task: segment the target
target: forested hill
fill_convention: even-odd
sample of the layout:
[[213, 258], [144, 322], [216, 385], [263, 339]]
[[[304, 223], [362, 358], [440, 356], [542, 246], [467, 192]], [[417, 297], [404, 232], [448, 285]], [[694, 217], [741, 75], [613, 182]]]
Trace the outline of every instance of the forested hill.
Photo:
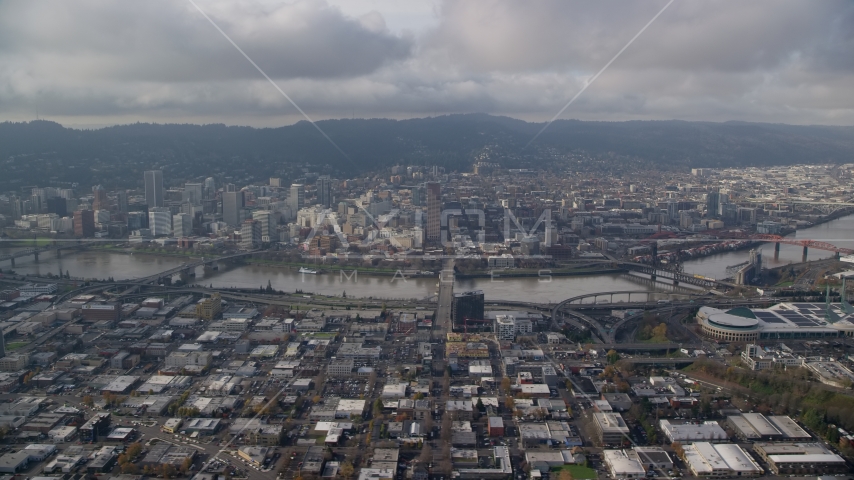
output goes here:
[[406, 120], [366, 119], [321, 121], [317, 123], [348, 156], [342, 155], [307, 122], [279, 128], [228, 127], [223, 125], [135, 124], [91, 130], [72, 130], [50, 121], [0, 124], [0, 192], [26, 185], [46, 185], [75, 182], [87, 186], [97, 182], [109, 187], [140, 185], [144, 169], [164, 168], [167, 184], [201, 176], [231, 177], [234, 182], [258, 180], [271, 176], [294, 178], [307, 169], [351, 176], [395, 164], [441, 165], [451, 170], [468, 171], [473, 161], [494, 161], [513, 168], [560, 163], [570, 154], [580, 154], [617, 163], [630, 159], [666, 168], [714, 167], [808, 163], [846, 163], [854, 161], [854, 127], [804, 126], [734, 122], [723, 123], [667, 121], [589, 122], [568, 120], [556, 122], [528, 148], [523, 148], [544, 125], [482, 114], [469, 114]]

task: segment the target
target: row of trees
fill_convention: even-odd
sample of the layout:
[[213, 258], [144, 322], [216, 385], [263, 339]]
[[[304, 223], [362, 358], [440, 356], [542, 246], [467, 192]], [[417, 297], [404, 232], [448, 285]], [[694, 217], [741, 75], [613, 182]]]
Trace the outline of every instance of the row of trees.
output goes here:
[[826, 434], [831, 423], [846, 430], [854, 430], [854, 398], [849, 394], [832, 390], [822, 384], [812, 381], [812, 374], [804, 368], [790, 368], [784, 371], [775, 371], [757, 372], [725, 366], [706, 360], [699, 360], [691, 367], [695, 372], [737, 384], [750, 393], [751, 398], [746, 400], [755, 402], [755, 410], [764, 413], [773, 413], [798, 416], [805, 425], [820, 434]]

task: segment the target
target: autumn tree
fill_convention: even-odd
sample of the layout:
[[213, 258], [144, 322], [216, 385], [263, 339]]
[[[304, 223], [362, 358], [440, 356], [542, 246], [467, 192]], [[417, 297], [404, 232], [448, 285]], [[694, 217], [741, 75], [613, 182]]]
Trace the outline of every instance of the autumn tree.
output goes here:
[[129, 458], [132, 459], [136, 458], [142, 451], [142, 446], [139, 442], [135, 442], [129, 445], [126, 452]]
[[685, 455], [684, 449], [680, 442], [674, 442], [670, 445], [676, 455], [681, 459], [684, 459], [684, 455]]
[[175, 467], [170, 464], [161, 464], [161, 470], [160, 474], [166, 479], [170, 479], [174, 477], [176, 473]]
[[340, 465], [339, 473], [342, 477], [347, 479], [352, 478], [355, 472], [354, 466], [348, 461]]
[[515, 401], [513, 397], [509, 396], [508, 395], [505, 399], [505, 408], [508, 410], [512, 411], [515, 407]]
[[182, 463], [181, 468], [180, 466], [180, 471], [182, 474], [186, 474], [192, 467], [193, 465], [193, 461], [191, 457], [186, 457]]
[[501, 382], [501, 388], [505, 395], [510, 395], [511, 393], [511, 382], [510, 378], [506, 377], [504, 377]]
[[121, 465], [121, 474], [135, 475], [137, 474], [139, 470], [137, 465], [131, 462], [128, 462]]
[[608, 363], [612, 365], [616, 363], [620, 358], [619, 353], [612, 349], [607, 352], [606, 357]]

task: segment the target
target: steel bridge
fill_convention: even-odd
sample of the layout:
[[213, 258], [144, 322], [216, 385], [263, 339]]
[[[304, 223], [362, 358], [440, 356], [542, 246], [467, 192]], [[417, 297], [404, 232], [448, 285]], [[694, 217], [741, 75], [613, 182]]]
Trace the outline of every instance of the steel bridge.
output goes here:
[[803, 254], [807, 256], [808, 248], [812, 248], [820, 250], [831, 251], [839, 254], [843, 254], [847, 255], [854, 254], [854, 249], [838, 247], [827, 242], [819, 241], [808, 239], [799, 239], [767, 234], [756, 234], [749, 237], [752, 240], [756, 240], [775, 243], [775, 251], [779, 252], [779, 244], [785, 244], [799, 246], [803, 247]]
[[31, 248], [27, 248], [8, 254], [0, 255], [0, 262], [9, 260], [12, 267], [15, 267], [15, 259], [24, 257], [33, 256], [37, 262], [41, 253], [55, 251], [57, 256], [61, 256], [61, 251], [64, 250], [80, 249], [88, 247], [88, 242], [70, 242], [66, 244], [51, 244], [40, 247]]

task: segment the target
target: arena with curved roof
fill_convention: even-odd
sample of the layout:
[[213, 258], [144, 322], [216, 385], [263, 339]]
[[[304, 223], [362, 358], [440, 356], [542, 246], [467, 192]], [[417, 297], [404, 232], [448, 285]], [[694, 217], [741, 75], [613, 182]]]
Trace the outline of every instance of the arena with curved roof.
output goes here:
[[854, 313], [846, 312], [845, 305], [831, 304], [829, 309], [825, 304], [802, 303], [781, 303], [766, 309], [750, 309], [741, 307], [728, 310], [723, 310], [711, 307], [701, 307], [696, 317], [704, 336], [718, 340], [737, 342], [753, 342], [765, 340], [798, 339], [813, 339], [854, 335]]

